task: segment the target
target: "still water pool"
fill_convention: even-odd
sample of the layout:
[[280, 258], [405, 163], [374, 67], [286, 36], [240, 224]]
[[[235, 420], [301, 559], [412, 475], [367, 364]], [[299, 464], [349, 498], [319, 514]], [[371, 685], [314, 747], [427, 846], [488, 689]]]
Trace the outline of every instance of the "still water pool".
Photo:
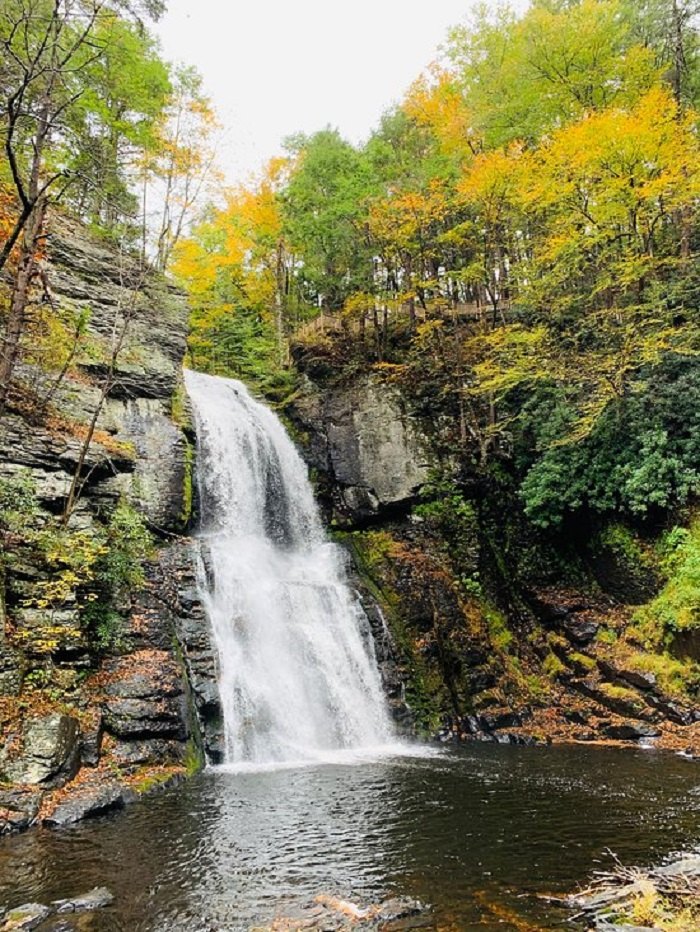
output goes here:
[[0, 907], [76, 895], [95, 885], [107, 885], [116, 896], [112, 908], [83, 918], [79, 929], [98, 930], [217, 932], [245, 930], [325, 891], [365, 903], [391, 895], [416, 897], [432, 905], [435, 930], [523, 930], [570, 928], [568, 916], [546, 905], [536, 894], [571, 891], [594, 870], [611, 864], [611, 851], [627, 864], [648, 864], [700, 843], [700, 764], [652, 751], [577, 747], [521, 748], [477, 745], [432, 756], [401, 757], [350, 765], [337, 764], [259, 773], [205, 772], [192, 781], [137, 803], [125, 812], [63, 831], [39, 831], [0, 841]]

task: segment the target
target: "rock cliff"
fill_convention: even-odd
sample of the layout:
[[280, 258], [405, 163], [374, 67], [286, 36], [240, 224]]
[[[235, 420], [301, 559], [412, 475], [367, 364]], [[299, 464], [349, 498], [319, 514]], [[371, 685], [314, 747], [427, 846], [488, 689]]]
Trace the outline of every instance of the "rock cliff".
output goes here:
[[351, 385], [340, 386], [331, 392], [323, 390], [307, 379], [290, 412], [293, 420], [300, 429], [310, 464], [325, 481], [325, 488], [331, 494], [336, 520], [354, 526], [384, 517], [394, 509], [405, 512], [429, 477], [433, 458], [427, 436], [409, 410], [398, 390], [371, 375], [365, 375]]
[[218, 708], [212, 685], [216, 663], [199, 625], [195, 632], [190, 620], [203, 618], [196, 597], [194, 548], [182, 536], [189, 522], [192, 500], [192, 438], [188, 428], [180, 370], [186, 349], [188, 309], [184, 297], [161, 277], [146, 271], [65, 218], [55, 217], [51, 225], [45, 267], [45, 297], [60, 320], [83, 321], [73, 360], [62, 372], [23, 364], [16, 400], [0, 421], [0, 519], [2, 530], [2, 580], [0, 608], [0, 834], [36, 823], [64, 824], [117, 807], [197, 766], [203, 752], [199, 720], [205, 722], [207, 747], [214, 756]]

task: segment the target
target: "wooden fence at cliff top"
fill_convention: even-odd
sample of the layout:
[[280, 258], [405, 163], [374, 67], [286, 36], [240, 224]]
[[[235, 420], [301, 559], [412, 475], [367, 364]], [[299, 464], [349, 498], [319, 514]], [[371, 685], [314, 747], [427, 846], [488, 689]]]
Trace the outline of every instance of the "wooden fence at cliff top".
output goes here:
[[[319, 316], [295, 329], [292, 334], [292, 340], [303, 342], [317, 335], [346, 333], [356, 335], [362, 332], [363, 325], [368, 329], [372, 326], [376, 316], [381, 326], [385, 317], [389, 323], [411, 320], [411, 309], [408, 303], [387, 309], [380, 308], [375, 311], [367, 311], [364, 315], [364, 320], [360, 317], [347, 318], [322, 312]], [[450, 304], [446, 302], [427, 308], [416, 305], [413, 311], [414, 319], [419, 322], [434, 319], [457, 320], [472, 320], [479, 321], [493, 314], [493, 308], [489, 305], [475, 303], [464, 303]], [[506, 310], [505, 303], [502, 309], [499, 314]]]

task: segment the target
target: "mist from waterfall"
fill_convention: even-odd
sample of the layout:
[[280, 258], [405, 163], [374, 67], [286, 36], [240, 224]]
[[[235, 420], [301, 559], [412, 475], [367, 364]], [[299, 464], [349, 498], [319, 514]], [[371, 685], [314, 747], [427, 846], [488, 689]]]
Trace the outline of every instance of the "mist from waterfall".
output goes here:
[[186, 370], [185, 381], [194, 411], [197, 435], [197, 471], [204, 556], [200, 570], [200, 586], [217, 645], [219, 657], [219, 687], [224, 715], [225, 764], [245, 767], [323, 760], [338, 752], [370, 753], [395, 741], [375, 657], [369, 623], [345, 576], [341, 550], [325, 536], [305, 466], [276, 414], [252, 398], [243, 383]]

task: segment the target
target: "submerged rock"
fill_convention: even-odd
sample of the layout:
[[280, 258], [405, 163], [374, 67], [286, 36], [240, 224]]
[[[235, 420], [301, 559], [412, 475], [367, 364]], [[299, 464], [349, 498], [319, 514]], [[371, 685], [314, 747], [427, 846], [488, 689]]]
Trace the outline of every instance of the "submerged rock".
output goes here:
[[295, 932], [302, 929], [314, 932], [344, 932], [358, 927], [368, 930], [379, 930], [390, 929], [394, 932], [424, 927], [430, 923], [430, 907], [412, 898], [391, 898], [377, 904], [362, 906], [342, 898], [321, 894], [312, 902], [299, 907], [292, 915], [275, 919], [271, 924], [254, 928], [251, 932]]
[[50, 908], [42, 904], [34, 903], [28, 903], [15, 908], [7, 912], [1, 920], [0, 932], [14, 932], [14, 930], [30, 930], [35, 928], [41, 923], [48, 918], [51, 912]]
[[647, 926], [641, 927], [641, 926], [626, 924], [614, 924], [600, 919], [595, 925], [596, 932], [662, 932], [661, 928]]
[[54, 901], [50, 906], [38, 903], [28, 903], [8, 911], [4, 915], [0, 913], [0, 932], [15, 932], [15, 930], [30, 930], [41, 926], [49, 932], [68, 932], [76, 927], [71, 923], [64, 920], [59, 920], [47, 927], [43, 924], [54, 914], [60, 915], [70, 913], [93, 911], [109, 906], [114, 900], [113, 894], [105, 887], [97, 887], [92, 890], [75, 898]]
[[65, 913], [85, 911], [91, 911], [109, 906], [114, 900], [114, 895], [105, 887], [97, 887], [87, 893], [74, 898], [55, 901], [51, 904], [58, 914]]

